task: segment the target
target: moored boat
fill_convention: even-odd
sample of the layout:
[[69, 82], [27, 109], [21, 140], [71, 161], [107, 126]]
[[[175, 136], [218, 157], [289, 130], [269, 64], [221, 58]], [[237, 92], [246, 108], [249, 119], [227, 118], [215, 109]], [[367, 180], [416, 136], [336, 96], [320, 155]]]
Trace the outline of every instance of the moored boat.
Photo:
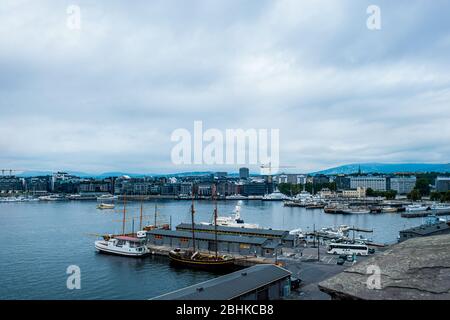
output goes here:
[[142, 237], [136, 237], [128, 236], [122, 235], [124, 236], [114, 236], [106, 240], [99, 240], [95, 241], [95, 247], [99, 252], [118, 255], [124, 256], [137, 257], [144, 256], [150, 252], [145, 243], [146, 238]]
[[229, 255], [222, 255], [218, 253], [217, 226], [217, 220], [218, 216], [217, 211], [217, 199], [215, 189], [213, 193], [215, 202], [214, 217], [214, 222], [213, 224], [215, 228], [214, 232], [215, 238], [215, 254], [210, 254], [202, 253], [196, 250], [195, 229], [194, 212], [195, 214], [194, 203], [194, 199], [192, 196], [191, 212], [192, 234], [192, 249], [187, 249], [183, 250], [179, 248], [170, 251], [169, 256], [171, 263], [187, 267], [205, 269], [214, 271], [234, 268], [234, 264], [235, 260], [233, 256]]
[[114, 204], [102, 203], [97, 205], [97, 209], [114, 209], [115, 207], [115, 205]]

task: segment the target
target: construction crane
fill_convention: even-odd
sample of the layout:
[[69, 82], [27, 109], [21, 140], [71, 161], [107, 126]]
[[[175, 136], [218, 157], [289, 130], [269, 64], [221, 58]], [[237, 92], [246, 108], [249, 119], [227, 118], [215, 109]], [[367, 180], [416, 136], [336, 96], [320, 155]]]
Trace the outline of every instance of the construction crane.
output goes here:
[[272, 170], [275, 169], [278, 171], [278, 169], [287, 168], [295, 168], [295, 166], [272, 166], [271, 162], [267, 163], [269, 164], [263, 164], [259, 167], [263, 170], [261, 170], [262, 173], [264, 169], [268, 169], [268, 173], [267, 174], [268, 178], [268, 182], [271, 183], [272, 181]]
[[1, 170], [2, 172], [2, 176], [6, 175], [5, 174], [5, 172], [9, 172], [9, 176], [10, 176], [14, 175], [11, 173], [16, 172], [18, 172], [18, 170], [8, 169], [3, 169]]

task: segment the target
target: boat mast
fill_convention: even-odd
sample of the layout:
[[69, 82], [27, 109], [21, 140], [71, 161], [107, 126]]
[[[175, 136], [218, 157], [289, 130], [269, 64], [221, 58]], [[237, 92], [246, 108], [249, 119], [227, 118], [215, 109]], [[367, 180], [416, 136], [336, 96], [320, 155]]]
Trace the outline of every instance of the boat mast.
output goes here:
[[218, 248], [217, 231], [217, 198], [216, 187], [217, 186], [213, 185], [214, 189], [214, 201], [215, 205], [214, 212], [214, 222], [215, 240], [215, 257], [217, 261], [218, 255]]
[[157, 199], [155, 202], [154, 220], [154, 226], [156, 229], [157, 225]]
[[141, 200], [140, 215], [140, 221], [139, 230], [142, 230], [142, 226], [143, 212], [143, 204]]
[[195, 245], [195, 234], [194, 227], [195, 229], [194, 215], [195, 211], [194, 204], [194, 191], [192, 191], [192, 198], [191, 211], [192, 229], [192, 234], [193, 248], [194, 254], [196, 250]]
[[126, 213], [126, 196], [124, 193], [124, 198], [123, 213], [122, 230], [122, 235], [125, 235], [125, 229]]

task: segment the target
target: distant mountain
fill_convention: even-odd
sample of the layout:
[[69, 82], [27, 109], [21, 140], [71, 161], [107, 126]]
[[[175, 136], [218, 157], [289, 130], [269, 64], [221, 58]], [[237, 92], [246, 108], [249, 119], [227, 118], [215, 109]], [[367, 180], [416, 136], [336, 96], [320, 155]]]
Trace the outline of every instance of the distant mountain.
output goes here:
[[335, 167], [328, 169], [311, 173], [312, 174], [348, 174], [357, 173], [360, 167], [362, 173], [382, 173], [389, 174], [387, 173], [406, 172], [415, 172], [419, 173], [430, 172], [438, 172], [445, 173], [450, 172], [450, 164], [438, 164], [416, 163], [400, 163], [396, 164], [376, 163], [363, 163], [359, 164], [351, 164]]

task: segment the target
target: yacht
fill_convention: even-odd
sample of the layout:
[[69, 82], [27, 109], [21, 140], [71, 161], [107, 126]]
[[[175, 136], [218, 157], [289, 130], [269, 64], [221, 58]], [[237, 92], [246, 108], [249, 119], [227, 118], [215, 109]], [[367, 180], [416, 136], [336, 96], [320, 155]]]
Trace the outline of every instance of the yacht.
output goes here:
[[406, 211], [410, 212], [419, 211], [424, 211], [429, 210], [429, 207], [425, 206], [421, 204], [414, 204], [406, 206]]
[[431, 206], [431, 210], [438, 211], [445, 211], [450, 210], [450, 205], [442, 204], [435, 204]]
[[68, 200], [65, 196], [59, 195], [49, 195], [47, 196], [43, 196], [39, 197], [39, 200], [42, 201], [64, 201]]
[[230, 195], [225, 197], [227, 198], [225, 199], [230, 200], [247, 200], [248, 198], [248, 197], [241, 195]]
[[370, 213], [370, 210], [366, 208], [346, 208], [348, 209], [344, 209], [341, 211], [345, 214], [366, 214]]
[[[242, 228], [251, 228], [258, 229], [261, 227], [257, 224], [245, 223], [243, 219], [241, 218], [240, 213], [241, 206], [238, 204], [235, 208], [233, 216], [218, 216], [216, 219], [217, 226], [235, 227]], [[206, 222], [201, 222], [201, 224], [206, 225], [214, 225], [214, 221], [210, 223]]]
[[109, 237], [109, 239], [105, 240], [101, 240], [95, 241], [95, 247], [99, 252], [118, 255], [125, 256], [134, 257], [138, 257], [143, 256], [151, 252], [150, 251], [145, 244], [146, 239], [145, 236], [145, 232], [139, 231], [136, 237], [132, 236], [128, 236], [122, 235]]
[[289, 200], [289, 197], [278, 191], [274, 191], [273, 193], [265, 195], [262, 199], [264, 201], [278, 201]]
[[113, 200], [117, 200], [118, 198], [118, 196], [114, 196], [110, 194], [106, 194], [99, 196], [96, 198], [98, 201]]

